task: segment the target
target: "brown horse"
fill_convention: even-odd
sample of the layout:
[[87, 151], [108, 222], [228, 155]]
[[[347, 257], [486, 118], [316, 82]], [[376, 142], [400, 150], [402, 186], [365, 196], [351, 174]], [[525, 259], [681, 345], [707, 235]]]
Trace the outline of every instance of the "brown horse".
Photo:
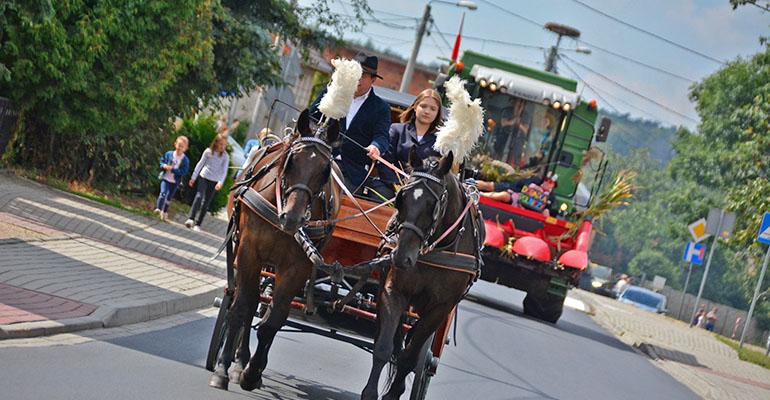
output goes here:
[[397, 399], [405, 390], [405, 378], [415, 367], [425, 344], [445, 320], [464, 295], [478, 272], [480, 244], [483, 240], [483, 230], [479, 229], [480, 216], [457, 178], [450, 172], [453, 161], [452, 152], [440, 159], [432, 158], [423, 163], [417, 160], [412, 151], [407, 170], [410, 174], [409, 180], [397, 195], [396, 205], [397, 211], [389, 225], [398, 236], [397, 244], [392, 253], [394, 268], [390, 268], [383, 281], [379, 296], [377, 314], [378, 330], [373, 353], [373, 364], [367, 384], [362, 393], [361, 399], [378, 399], [377, 387], [381, 371], [393, 354], [394, 340], [403, 314], [411, 304], [420, 318], [408, 334], [406, 347], [397, 355], [395, 373], [384, 399]]
[[[230, 309], [224, 348], [209, 382], [209, 386], [227, 390], [229, 381], [239, 382], [242, 388], [249, 391], [261, 387], [262, 375], [267, 363], [269, 349], [277, 332], [284, 324], [289, 314], [291, 301], [300, 291], [311, 274], [313, 264], [294, 236], [308, 219], [333, 219], [339, 210], [340, 189], [328, 179], [333, 168], [339, 176], [339, 171], [332, 159], [331, 144], [337, 140], [339, 129], [338, 121], [333, 120], [319, 130], [311, 120], [306, 109], [300, 116], [294, 133], [251, 161], [256, 165], [249, 169], [252, 176], [231, 201], [239, 211], [235, 213], [237, 226], [237, 245], [234, 252], [237, 269], [234, 302]], [[273, 266], [275, 274], [272, 303], [257, 330], [258, 347], [249, 361], [249, 339], [250, 325], [260, 299], [259, 286], [263, 266]], [[329, 236], [329, 231], [323, 231], [318, 235], [308, 234], [320, 248]], [[236, 353], [238, 345], [236, 364], [228, 375]], [[274, 211], [266, 214], [265, 205]]]

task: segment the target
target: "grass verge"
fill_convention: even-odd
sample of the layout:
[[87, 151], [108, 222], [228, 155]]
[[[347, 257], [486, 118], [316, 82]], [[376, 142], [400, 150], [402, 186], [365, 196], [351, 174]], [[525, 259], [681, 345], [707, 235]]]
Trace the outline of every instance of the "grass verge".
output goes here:
[[[16, 175], [78, 196], [90, 200], [135, 214], [151, 218], [158, 218], [150, 209], [153, 205], [155, 199], [150, 196], [133, 196], [125, 194], [113, 193], [96, 189], [76, 181], [69, 182], [42, 174], [37, 171], [15, 167], [7, 169]], [[172, 213], [175, 208], [177, 212], [187, 213], [187, 207], [182, 205], [177, 202], [171, 202]], [[176, 209], [180, 207], [185, 210]]]
[[739, 343], [720, 335], [715, 335], [717, 339], [732, 348], [738, 353], [739, 359], [756, 364], [765, 368], [770, 369], [770, 357], [764, 355], [764, 353], [749, 349], [748, 347], [739, 348]]

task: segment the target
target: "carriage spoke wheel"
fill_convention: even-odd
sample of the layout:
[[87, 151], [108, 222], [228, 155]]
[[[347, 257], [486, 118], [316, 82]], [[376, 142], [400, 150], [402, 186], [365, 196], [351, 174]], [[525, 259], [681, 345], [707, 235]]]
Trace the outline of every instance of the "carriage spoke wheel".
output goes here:
[[223, 346], [227, 331], [227, 325], [229, 310], [233, 300], [233, 294], [225, 294], [224, 298], [222, 299], [209, 346], [206, 362], [206, 369], [212, 372], [214, 371], [218, 358]]
[[421, 350], [417, 363], [414, 370], [415, 374], [409, 399], [412, 400], [424, 400], [426, 396], [428, 387], [431, 379], [431, 375], [429, 371], [434, 358], [431, 349], [435, 337], [435, 333], [428, 338]]

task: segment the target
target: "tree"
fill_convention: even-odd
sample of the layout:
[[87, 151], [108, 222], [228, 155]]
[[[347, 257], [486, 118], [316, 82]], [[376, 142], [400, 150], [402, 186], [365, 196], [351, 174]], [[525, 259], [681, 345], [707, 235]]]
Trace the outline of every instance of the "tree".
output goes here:
[[670, 259], [662, 253], [658, 251], [648, 249], [642, 251], [635, 255], [629, 263], [629, 272], [633, 275], [637, 276], [646, 275], [646, 279], [650, 279], [656, 275], [664, 277], [669, 281], [679, 280], [679, 269], [674, 266]]
[[328, 0], [315, 1], [305, 8], [284, 0], [148, 0], [144, 1], [72, 0], [55, 2], [48, 0], [10, 0], [0, 3], [0, 92], [12, 100], [19, 112], [19, 120], [5, 160], [40, 169], [63, 178], [113, 186], [126, 191], [154, 187], [158, 157], [172, 142], [168, 128], [170, 119], [179, 115], [189, 115], [224, 91], [237, 92], [249, 91], [257, 85], [280, 83], [278, 59], [281, 41], [288, 41], [303, 46], [318, 46], [329, 40], [329, 34], [313, 27], [323, 26], [333, 30], [354, 28], [362, 13], [368, 11], [365, 0], [353, 0], [354, 18], [341, 18], [329, 12]]

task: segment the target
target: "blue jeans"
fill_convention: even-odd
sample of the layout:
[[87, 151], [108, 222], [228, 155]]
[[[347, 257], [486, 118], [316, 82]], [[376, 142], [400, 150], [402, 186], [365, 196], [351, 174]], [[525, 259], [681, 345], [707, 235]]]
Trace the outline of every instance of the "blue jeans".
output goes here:
[[160, 192], [158, 198], [156, 202], [156, 208], [164, 212], [168, 211], [169, 204], [171, 201], [178, 187], [176, 183], [169, 182], [164, 179], [161, 179]]

